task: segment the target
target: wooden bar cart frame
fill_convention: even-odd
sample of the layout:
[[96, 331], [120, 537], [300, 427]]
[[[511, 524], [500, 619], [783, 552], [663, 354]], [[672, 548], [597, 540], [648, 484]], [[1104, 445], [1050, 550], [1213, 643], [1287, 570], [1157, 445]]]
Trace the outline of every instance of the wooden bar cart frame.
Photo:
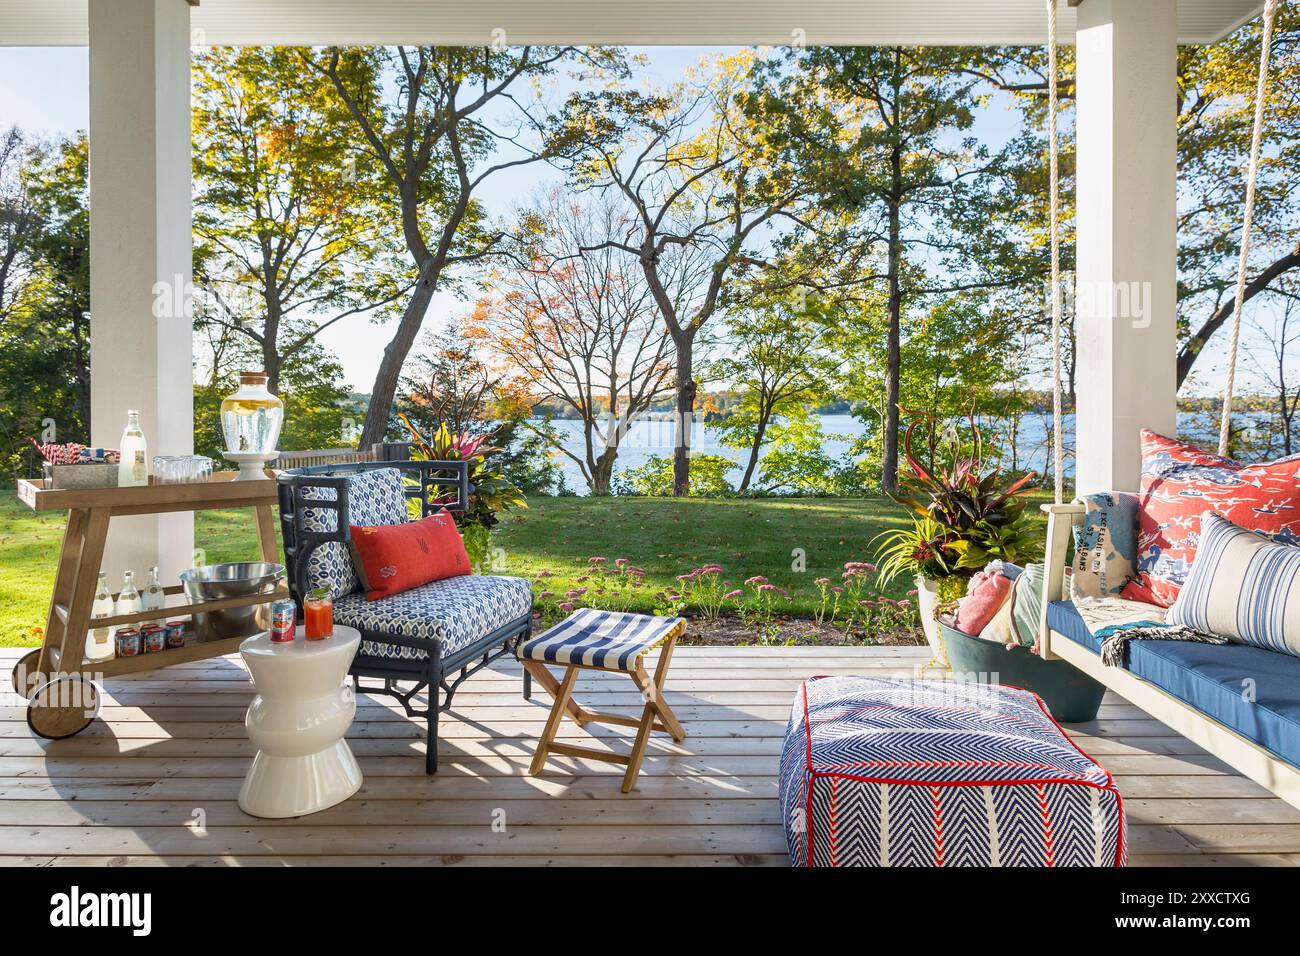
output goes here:
[[[277, 500], [276, 478], [234, 481], [235, 472], [226, 472], [201, 482], [156, 484], [119, 488], [87, 489], [48, 489], [41, 480], [18, 480], [18, 499], [37, 512], [63, 510], [68, 513], [42, 645], [21, 658], [12, 674], [14, 689], [28, 700], [27, 721], [34, 733], [53, 740], [74, 735], [90, 724], [99, 705], [93, 680], [234, 653], [246, 636], [200, 642], [188, 628], [185, 646], [136, 656], [93, 662], [84, 659], [84, 648], [110, 521], [113, 517], [233, 508], [254, 509], [261, 560], [279, 564], [273, 508]], [[262, 604], [290, 596], [282, 589], [269, 593], [176, 605], [151, 611], [93, 619], [96, 627], [114, 628], [158, 620], [184, 618], [200, 613]], [[166, 596], [183, 593], [182, 585], [164, 587]]]

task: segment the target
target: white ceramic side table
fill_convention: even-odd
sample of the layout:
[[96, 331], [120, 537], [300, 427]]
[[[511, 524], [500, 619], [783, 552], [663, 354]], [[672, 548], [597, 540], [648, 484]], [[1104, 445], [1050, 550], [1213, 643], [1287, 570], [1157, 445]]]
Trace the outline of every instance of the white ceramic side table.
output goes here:
[[258, 692], [247, 713], [246, 726], [250, 739], [259, 748], [239, 794], [238, 804], [247, 814], [264, 818], [294, 817], [319, 811], [343, 802], [360, 788], [363, 774], [343, 737], [355, 716], [356, 703], [351, 687], [343, 683], [361, 641], [358, 630], [335, 624], [331, 638], [306, 642], [300, 625], [294, 642], [272, 643], [267, 632], [247, 639], [239, 647]]

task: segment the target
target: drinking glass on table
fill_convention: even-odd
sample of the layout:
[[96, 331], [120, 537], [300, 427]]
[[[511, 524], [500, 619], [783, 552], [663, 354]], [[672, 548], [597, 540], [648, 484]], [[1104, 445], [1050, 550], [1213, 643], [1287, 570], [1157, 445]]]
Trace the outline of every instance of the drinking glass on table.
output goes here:
[[327, 589], [318, 589], [308, 593], [303, 602], [305, 636], [306, 640], [321, 640], [331, 636], [333, 627], [332, 606], [332, 596]]

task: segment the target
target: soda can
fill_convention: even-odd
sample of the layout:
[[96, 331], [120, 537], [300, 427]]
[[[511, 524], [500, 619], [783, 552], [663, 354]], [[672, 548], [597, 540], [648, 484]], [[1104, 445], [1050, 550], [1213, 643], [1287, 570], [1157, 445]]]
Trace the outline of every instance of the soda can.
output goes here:
[[129, 627], [123, 627], [115, 630], [115, 638], [116, 656], [121, 657], [138, 656], [141, 652], [141, 634], [137, 629]]
[[270, 641], [276, 643], [285, 643], [294, 641], [296, 629], [296, 607], [293, 601], [288, 599], [281, 599], [271, 603], [271, 624], [269, 632]]
[[152, 624], [141, 628], [140, 633], [142, 645], [142, 652], [147, 654], [160, 652], [166, 649], [166, 631], [162, 625]]
[[179, 648], [185, 646], [185, 621], [181, 620], [167, 622], [165, 626], [166, 642], [166, 646], [170, 649]]

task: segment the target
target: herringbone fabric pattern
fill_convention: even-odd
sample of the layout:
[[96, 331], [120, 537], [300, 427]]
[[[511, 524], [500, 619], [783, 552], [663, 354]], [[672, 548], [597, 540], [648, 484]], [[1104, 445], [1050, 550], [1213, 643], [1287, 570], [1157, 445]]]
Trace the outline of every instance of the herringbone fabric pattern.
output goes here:
[[1122, 866], [1126, 854], [1122, 803], [1107, 771], [1075, 747], [1061, 732], [1036, 695], [1015, 688], [954, 682], [837, 677], [805, 680], [795, 698], [780, 764], [780, 804], [793, 864], [829, 866]]

